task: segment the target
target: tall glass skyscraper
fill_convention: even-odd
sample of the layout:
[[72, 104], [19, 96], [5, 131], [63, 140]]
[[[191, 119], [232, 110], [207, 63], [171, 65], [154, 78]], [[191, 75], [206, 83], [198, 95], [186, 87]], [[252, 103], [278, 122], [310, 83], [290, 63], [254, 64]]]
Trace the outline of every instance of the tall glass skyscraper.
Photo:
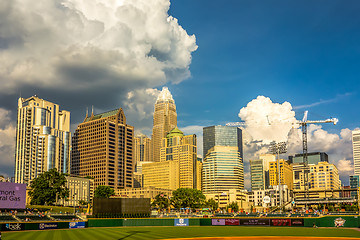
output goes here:
[[214, 126], [204, 127], [203, 130], [203, 156], [205, 157], [209, 150], [215, 146], [228, 146], [237, 147], [240, 154], [241, 161], [243, 161], [243, 157], [242, 136], [242, 131], [240, 128], [236, 127], [223, 126], [217, 125], [219, 126]]
[[29, 184], [29, 182], [45, 171], [55, 168], [60, 172], [65, 173], [70, 173], [70, 141], [71, 137], [70, 128], [70, 112], [63, 110], [61, 112], [58, 105], [39, 98], [36, 95], [27, 99], [21, 98], [18, 99], [18, 109], [16, 135], [15, 164], [15, 182]]
[[206, 194], [223, 192], [232, 189], [243, 189], [244, 187], [243, 153], [242, 144], [242, 133], [241, 128], [225, 126], [212, 126], [203, 128], [203, 155], [204, 159], [203, 163], [202, 180], [202, 189]]
[[228, 191], [231, 189], [235, 189], [237, 190], [244, 189], [244, 180], [243, 167], [237, 147], [223, 146], [215, 146], [209, 150], [204, 160], [203, 164], [202, 177], [203, 175], [202, 184], [202, 191], [206, 194], [220, 193]]

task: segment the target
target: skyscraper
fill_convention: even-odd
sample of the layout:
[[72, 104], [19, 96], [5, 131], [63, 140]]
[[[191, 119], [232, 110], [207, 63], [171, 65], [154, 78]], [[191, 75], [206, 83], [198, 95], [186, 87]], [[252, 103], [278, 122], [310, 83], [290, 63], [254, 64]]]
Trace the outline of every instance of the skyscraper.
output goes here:
[[160, 151], [162, 139], [165, 138], [168, 133], [177, 126], [177, 119], [176, 106], [171, 94], [167, 87], [164, 87], [158, 97], [154, 107], [153, 125], [152, 138], [152, 142], [153, 148], [152, 152], [153, 158], [152, 156], [152, 161], [156, 162], [160, 162]]
[[[283, 185], [287, 185], [288, 188], [292, 190], [293, 188], [293, 172], [292, 167], [288, 162], [283, 159], [279, 159], [280, 165], [280, 183]], [[277, 161], [274, 161], [269, 163], [269, 171], [270, 185], [273, 186], [279, 185], [279, 180], [278, 165]]]
[[233, 189], [244, 189], [244, 177], [242, 153], [242, 133], [241, 128], [225, 126], [211, 126], [203, 128], [203, 154], [204, 158], [203, 162], [202, 181], [202, 189], [206, 194]]
[[149, 138], [145, 135], [142, 134], [135, 137], [134, 138], [134, 158], [136, 163], [141, 162], [150, 162], [152, 150], [151, 139]]
[[142, 165], [144, 178], [144, 186], [146, 187], [150, 186], [160, 188], [166, 188], [174, 190], [178, 188], [190, 188], [199, 189], [201, 188], [201, 184], [197, 175], [200, 171], [199, 169], [201, 166], [197, 158], [196, 135], [186, 135], [176, 127], [167, 134], [166, 138], [163, 138], [162, 145], [160, 152], [160, 162], [156, 162]]
[[275, 155], [271, 154], [261, 154], [259, 158], [260, 159], [250, 160], [251, 185], [251, 187], [252, 191], [257, 190], [263, 190], [269, 188], [270, 183], [269, 174], [269, 162], [273, 161], [277, 160], [276, 159]]
[[184, 188], [201, 188], [201, 183], [198, 184], [196, 175], [197, 171], [197, 142], [195, 134], [191, 135], [186, 135], [176, 127], [163, 139], [162, 146], [160, 153], [160, 161], [178, 161], [179, 165], [179, 187]]
[[353, 151], [354, 169], [354, 175], [360, 176], [360, 130], [356, 130], [352, 131], [352, 139]]
[[134, 137], [134, 158], [135, 170], [133, 174], [134, 176], [134, 188], [138, 188], [143, 187], [143, 185], [142, 164], [151, 162], [152, 156], [152, 148], [151, 139], [146, 136], [147, 135], [141, 134]]
[[[351, 175], [353, 176], [349, 176], [349, 179], [350, 187], [354, 189], [358, 189], [360, 186], [360, 176], [358, 175]], [[356, 198], [358, 197], [358, 192], [357, 190], [355, 191], [351, 191], [351, 197]]]
[[243, 161], [242, 135], [242, 131], [241, 129], [237, 127], [222, 126], [218, 125], [220, 126], [214, 126], [204, 127], [203, 130], [203, 156], [205, 157], [210, 149], [214, 147], [215, 146], [230, 146], [237, 147], [240, 154], [241, 161]]
[[86, 116], [83, 123], [79, 124], [73, 136], [72, 165], [71, 173], [76, 176], [84, 177], [88, 176], [94, 178], [94, 188], [100, 185], [106, 185], [115, 189], [119, 189], [133, 186], [133, 173], [134, 169], [133, 156], [133, 149], [134, 151], [133, 140], [134, 128], [126, 123], [126, 118], [123, 110], [120, 108], [112, 111], [90, 116]]
[[55, 167], [59, 172], [68, 173], [70, 169], [70, 140], [71, 136], [70, 129], [70, 112], [64, 110], [60, 111], [59, 105], [50, 102], [39, 98], [35, 95], [27, 99], [21, 98], [18, 99], [17, 127], [16, 138], [15, 161], [15, 183], [25, 183], [29, 185], [30, 181], [37, 177], [42, 173]]
[[314, 165], [310, 165], [310, 171], [309, 175], [310, 189], [315, 190], [335, 190], [340, 189], [341, 183], [340, 181], [337, 167], [333, 164], [329, 164], [328, 162], [319, 162], [318, 164]]
[[244, 175], [243, 164], [240, 157], [240, 154], [237, 147], [225, 146], [215, 146], [210, 149], [205, 157], [203, 162], [202, 181], [202, 190], [204, 194], [219, 193], [233, 189], [239, 190], [244, 188]]

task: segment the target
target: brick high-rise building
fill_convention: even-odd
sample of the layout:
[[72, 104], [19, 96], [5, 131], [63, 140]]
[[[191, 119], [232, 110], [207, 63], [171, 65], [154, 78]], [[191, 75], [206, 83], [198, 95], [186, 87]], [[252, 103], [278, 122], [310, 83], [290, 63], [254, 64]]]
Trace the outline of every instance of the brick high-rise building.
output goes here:
[[49, 170], [55, 168], [62, 173], [68, 173], [70, 170], [70, 150], [71, 146], [70, 142], [71, 138], [70, 127], [70, 112], [64, 110], [60, 111], [59, 105], [39, 98], [36, 95], [27, 99], [23, 98], [18, 98], [18, 109], [16, 135], [15, 164], [15, 182], [29, 184], [35, 178], [44, 172]]
[[176, 106], [172, 96], [170, 92], [167, 87], [164, 87], [158, 97], [154, 107], [153, 125], [152, 138], [152, 143], [153, 147], [152, 154], [152, 161], [156, 162], [160, 162], [160, 152], [162, 141], [162, 139], [166, 137], [169, 132], [177, 126], [177, 119]]
[[120, 108], [115, 110], [95, 115], [87, 116], [84, 120], [77, 128], [73, 137], [72, 164], [72, 174], [77, 176], [84, 177], [90, 176], [94, 178], [94, 188], [100, 185], [106, 185], [115, 189], [119, 189], [133, 186], [133, 175], [134, 167], [133, 156], [134, 128], [126, 123], [126, 118], [123, 110]]

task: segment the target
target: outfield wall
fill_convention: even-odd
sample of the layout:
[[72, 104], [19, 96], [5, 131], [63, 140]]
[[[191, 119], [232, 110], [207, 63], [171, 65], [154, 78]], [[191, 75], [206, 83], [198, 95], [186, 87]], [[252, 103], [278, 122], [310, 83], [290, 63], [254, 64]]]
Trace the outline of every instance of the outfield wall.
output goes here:
[[18, 222], [0, 223], [0, 231], [13, 231], [34, 230], [42, 230], [61, 229], [67, 229], [84, 228], [88, 227], [88, 222], [82, 221], [84, 222], [68, 222], [52, 221], [50, 222]]
[[306, 218], [236, 218], [166, 218], [152, 218], [108, 219], [90, 219], [86, 222], [60, 222], [56, 221], [46, 222], [18, 222], [0, 223], [0, 231], [11, 231], [34, 230], [67, 229], [93, 227], [117, 227], [140, 226], [240, 226], [255, 226], [270, 227], [274, 226], [279, 227], [313, 227], [314, 224], [319, 227], [333, 227], [360, 228], [360, 216], [347, 216], [330, 216]]
[[313, 227], [314, 224], [319, 227], [337, 227], [335, 226], [354, 228], [360, 227], [360, 216], [326, 216], [322, 217], [302, 218], [228, 218], [192, 218], [186, 219], [186, 223], [179, 223], [179, 219], [167, 218], [147, 218], [115, 219], [88, 219], [88, 227], [110, 227], [133, 226], [270, 226], [268, 227], [275, 226], [282, 227], [280, 226], [305, 227]]

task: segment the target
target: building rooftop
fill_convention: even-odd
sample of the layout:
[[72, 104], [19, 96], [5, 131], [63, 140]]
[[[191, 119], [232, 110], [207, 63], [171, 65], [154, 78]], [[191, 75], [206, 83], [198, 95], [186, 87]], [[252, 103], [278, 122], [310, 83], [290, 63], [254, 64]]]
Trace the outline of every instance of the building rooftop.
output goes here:
[[174, 129], [170, 131], [167, 135], [167, 138], [179, 136], [184, 136], [183, 132], [182, 131], [177, 128], [179, 127], [175, 127]]
[[116, 115], [118, 113], [119, 109], [114, 109], [116, 110], [113, 110], [99, 114], [93, 115], [95, 116], [90, 116], [85, 118], [84, 122], [87, 122], [91, 120], [91, 121], [103, 118], [106, 118], [107, 117]]

